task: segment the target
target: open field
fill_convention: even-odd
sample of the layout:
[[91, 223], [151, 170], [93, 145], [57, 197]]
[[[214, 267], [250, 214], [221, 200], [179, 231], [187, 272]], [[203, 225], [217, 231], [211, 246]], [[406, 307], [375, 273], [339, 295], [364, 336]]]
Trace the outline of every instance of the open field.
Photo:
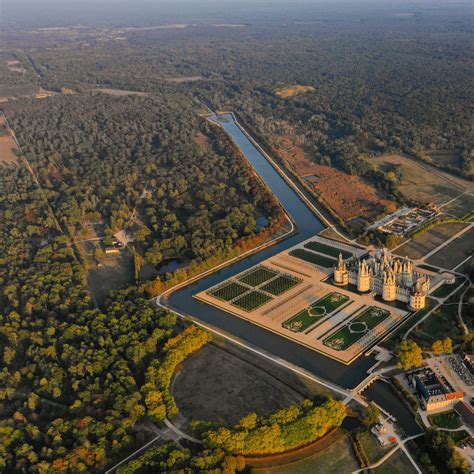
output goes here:
[[472, 256], [474, 245], [474, 228], [472, 228], [466, 232], [433, 255], [427, 259], [427, 263], [438, 266], [442, 268], [453, 269], [469, 256]]
[[283, 323], [283, 327], [287, 328], [294, 332], [303, 332], [315, 323], [323, 318], [350, 300], [348, 297], [339, 293], [334, 292], [327, 295], [314, 303], [308, 308], [301, 311], [299, 313]]
[[368, 458], [370, 463], [374, 463], [376, 462], [392, 448], [390, 447], [382, 447], [375, 438], [370, 432], [361, 432], [359, 438], [359, 439], [364, 451]]
[[377, 474], [416, 474], [417, 472], [413, 465], [402, 450], [398, 450], [388, 459], [380, 466], [373, 470]]
[[470, 212], [474, 209], [474, 195], [466, 193], [462, 195], [452, 202], [443, 207], [443, 212], [460, 218], [464, 216]]
[[387, 172], [399, 167], [401, 174], [401, 184], [398, 185], [398, 190], [406, 197], [420, 203], [435, 203], [440, 204], [446, 202], [459, 195], [466, 190], [473, 189], [473, 183], [459, 177], [450, 175], [442, 171], [429, 166], [430, 165], [421, 164], [407, 157], [399, 155], [386, 155], [372, 158], [371, 162], [385, 172]]
[[306, 261], [326, 268], [330, 268], [334, 266], [337, 262], [335, 260], [307, 251], [303, 249], [296, 249], [292, 251], [291, 250], [290, 255], [292, 256]]
[[311, 241], [305, 244], [305, 248], [324, 254], [337, 258], [338, 258], [340, 253], [345, 260], [353, 256], [351, 252], [333, 247], [316, 241]]
[[386, 310], [373, 306], [367, 308], [360, 314], [356, 318], [352, 319], [345, 325], [323, 341], [325, 345], [339, 351], [344, 351], [390, 316], [390, 312]]
[[134, 280], [134, 265], [132, 253], [126, 250], [117, 255], [104, 256], [100, 259], [101, 267], [94, 265], [89, 270], [87, 278], [87, 284], [89, 289], [95, 298], [98, 304], [102, 304], [106, 299], [110, 291], [120, 289], [128, 285], [133, 284]]
[[[455, 344], [461, 337], [461, 333], [457, 325], [457, 305], [442, 305], [433, 312], [416, 330], [411, 333], [411, 336], [421, 345], [426, 348], [429, 348], [434, 341], [448, 337], [452, 339]], [[448, 303], [458, 301], [453, 297], [446, 301]]]
[[16, 163], [18, 158], [14, 151], [18, 149], [14, 139], [7, 130], [3, 113], [0, 116], [0, 163], [4, 163], [7, 164], [12, 163]]
[[397, 249], [395, 252], [402, 257], [407, 256], [412, 259], [417, 260], [433, 250], [468, 225], [465, 223], [449, 223], [439, 225], [429, 230], [425, 233], [415, 239], [411, 240]]
[[327, 474], [336, 474], [349, 473], [359, 468], [359, 465], [348, 437], [345, 435], [322, 451], [300, 461], [285, 465], [271, 468], [254, 469], [255, 474], [312, 474], [316, 473]]
[[347, 174], [329, 166], [321, 165], [311, 161], [303, 145], [298, 144], [295, 138], [297, 131], [292, 129], [290, 125], [285, 123], [286, 127], [292, 132], [285, 135], [275, 135], [272, 140], [280, 156], [287, 162], [289, 167], [301, 178], [305, 180], [312, 192], [318, 196], [342, 219], [347, 222], [360, 217], [371, 220], [380, 214], [392, 212], [396, 209], [396, 204], [390, 200], [390, 197], [359, 177]]
[[315, 90], [314, 87], [310, 86], [296, 85], [291, 85], [286, 87], [280, 88], [275, 91], [275, 95], [281, 98], [290, 98], [298, 94], [312, 92]]
[[142, 96], [148, 95], [146, 93], [138, 91], [133, 91], [116, 89], [102, 88], [97, 88], [93, 89], [90, 89], [95, 92], [99, 92], [113, 96], [133, 96], [131, 95], [143, 97]]
[[246, 351], [224, 341], [216, 340], [213, 344], [208, 344], [184, 363], [173, 384], [173, 394], [180, 412], [186, 419], [187, 424], [196, 419], [234, 425], [250, 412], [254, 411], [260, 415], [265, 415], [309, 397], [330, 394], [328, 390], [320, 385], [298, 377], [292, 372], [274, 364], [263, 358], [256, 365], [251, 354]]

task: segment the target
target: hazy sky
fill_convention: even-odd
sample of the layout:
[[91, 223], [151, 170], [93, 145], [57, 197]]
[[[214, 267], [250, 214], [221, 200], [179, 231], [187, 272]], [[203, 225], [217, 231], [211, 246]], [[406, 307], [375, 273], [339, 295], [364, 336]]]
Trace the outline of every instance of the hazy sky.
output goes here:
[[470, 1], [458, 0], [0, 0], [1, 18], [6, 24], [27, 25], [71, 25], [97, 23], [122, 24], [138, 22], [158, 24], [164, 22], [184, 22], [214, 19], [253, 22], [300, 18], [339, 14], [343, 16], [358, 15], [375, 15], [379, 12], [387, 12], [392, 11], [401, 13], [421, 9], [431, 10], [464, 4], [469, 5]]

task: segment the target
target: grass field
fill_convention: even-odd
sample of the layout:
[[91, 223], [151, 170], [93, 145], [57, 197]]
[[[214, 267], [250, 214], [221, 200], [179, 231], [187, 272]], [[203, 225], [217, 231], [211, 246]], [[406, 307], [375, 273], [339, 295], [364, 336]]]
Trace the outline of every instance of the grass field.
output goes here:
[[371, 162], [385, 172], [390, 171], [398, 165], [401, 173], [401, 184], [396, 187], [406, 198], [422, 203], [443, 203], [461, 194], [469, 184], [466, 180], [453, 176], [445, 177], [443, 173], [428, 166], [419, 164], [410, 158], [399, 155], [384, 155], [372, 159]]
[[328, 268], [332, 267], [336, 264], [336, 260], [332, 259], [310, 252], [303, 249], [296, 249], [288, 253], [292, 256], [323, 267]]
[[429, 421], [433, 426], [438, 428], [455, 429], [461, 427], [462, 423], [461, 417], [453, 410], [448, 411], [439, 413], [427, 416]]
[[396, 253], [404, 257], [405, 255], [412, 259], [417, 259], [422, 257], [440, 245], [469, 224], [463, 223], [450, 223], [448, 224], [442, 224], [431, 229], [422, 235], [408, 242], [397, 249]]
[[252, 471], [256, 474], [312, 474], [316, 473], [327, 474], [336, 474], [349, 473], [359, 468], [358, 463], [347, 435], [346, 435], [322, 451], [300, 461], [285, 465], [268, 468], [256, 469]]
[[367, 308], [360, 314], [334, 333], [328, 337], [323, 342], [323, 344], [335, 350], [344, 351], [383, 321], [390, 316], [390, 312], [386, 310], [373, 306]]
[[258, 266], [238, 278], [242, 282], [252, 287], [256, 287], [268, 280], [276, 276], [278, 273], [263, 266]]
[[273, 298], [261, 292], [257, 291], [252, 291], [238, 298], [232, 302], [233, 305], [247, 312], [253, 311], [264, 304]]
[[412, 315], [391, 334], [387, 339], [383, 341], [382, 346], [390, 350], [394, 350], [407, 330], [419, 321], [437, 304], [435, 300], [428, 298], [426, 306], [424, 309], [418, 311]]
[[[416, 331], [412, 332], [413, 338], [422, 346], [428, 349], [435, 340], [442, 339], [449, 337], [455, 342], [460, 340], [461, 334], [457, 324], [457, 305], [443, 305], [438, 308], [418, 327]], [[458, 302], [458, 291], [455, 295], [448, 299], [445, 303]]]
[[267, 283], [259, 287], [260, 290], [270, 293], [277, 296], [300, 284], [302, 280], [286, 275], [279, 275], [279, 276]]
[[462, 217], [472, 210], [474, 207], [474, 196], [468, 194], [464, 194], [457, 199], [451, 203], [443, 207], [443, 211], [448, 214], [452, 215], [456, 217]]
[[347, 302], [350, 298], [335, 292], [333, 292], [325, 296], [311, 305], [309, 308], [304, 309], [288, 320], [283, 323], [282, 326], [294, 332], [302, 332], [331, 312], [338, 308]]
[[309, 249], [337, 258], [338, 258], [340, 253], [342, 256], [345, 259], [352, 257], [353, 253], [343, 250], [315, 241], [311, 241], [304, 245], [304, 246]]
[[427, 259], [428, 264], [436, 265], [442, 268], [453, 269], [469, 256], [472, 256], [474, 245], [474, 228], [471, 228], [459, 237]]
[[211, 290], [208, 294], [223, 301], [227, 302], [241, 295], [250, 289], [249, 288], [236, 282], [229, 282], [215, 289]]
[[456, 289], [456, 287], [460, 285], [465, 279], [462, 277], [458, 277], [455, 279], [455, 283], [449, 284], [446, 283], [441, 286], [435, 290], [432, 294], [432, 296], [440, 298], [443, 298], [447, 296]]
[[371, 433], [367, 432], [362, 432], [359, 437], [360, 442], [371, 464], [378, 461], [381, 457], [387, 453], [390, 447], [383, 447], [379, 444]]
[[380, 466], [373, 470], [376, 474], [416, 474], [417, 472], [410, 460], [409, 460], [402, 450], [398, 450], [391, 456]]
[[461, 431], [448, 432], [449, 436], [452, 438], [456, 445], [458, 445], [467, 440], [470, 438], [470, 434], [465, 430], [459, 430]]

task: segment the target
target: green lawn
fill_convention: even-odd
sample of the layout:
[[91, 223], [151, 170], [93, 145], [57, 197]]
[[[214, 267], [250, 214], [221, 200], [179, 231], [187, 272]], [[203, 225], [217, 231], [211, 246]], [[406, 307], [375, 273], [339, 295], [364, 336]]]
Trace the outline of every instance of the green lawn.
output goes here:
[[227, 302], [238, 296], [242, 295], [244, 293], [249, 290], [249, 288], [236, 282], [231, 282], [212, 290], [207, 293], [214, 297]]
[[326, 315], [330, 313], [347, 302], [349, 299], [348, 297], [336, 292], [332, 292], [314, 303], [308, 308], [301, 311], [282, 324], [282, 326], [294, 332], [303, 332]]
[[241, 282], [253, 287], [256, 287], [268, 280], [276, 276], [279, 273], [262, 266], [258, 266], [238, 278]]
[[461, 282], [465, 280], [463, 277], [457, 277], [454, 283], [450, 284], [444, 284], [435, 290], [432, 294], [432, 296], [440, 298], [442, 298], [446, 297], [452, 292], [461, 284]]
[[437, 303], [437, 302], [427, 297], [426, 303], [427, 301], [426, 307], [423, 309], [418, 311], [412, 315], [400, 326], [385, 340], [383, 341], [382, 345], [386, 348], [390, 350], [394, 350], [407, 330], [415, 324], [425, 316]]
[[336, 260], [325, 257], [321, 255], [316, 254], [303, 249], [296, 249], [288, 253], [292, 256], [323, 267], [328, 268], [333, 267], [337, 263]]
[[382, 447], [371, 433], [367, 432], [360, 433], [359, 439], [366, 455], [371, 463], [377, 462], [382, 456], [386, 454], [391, 447]]
[[391, 456], [380, 466], [373, 470], [376, 474], [414, 474], [417, 472], [410, 460], [409, 460], [402, 450], [398, 450]]
[[286, 275], [279, 275], [278, 277], [263, 285], [259, 287], [259, 289], [274, 295], [279, 295], [287, 291], [292, 288], [301, 283], [302, 280]]
[[252, 291], [244, 295], [233, 301], [232, 304], [233, 305], [244, 310], [244, 311], [249, 312], [254, 310], [271, 300], [273, 298], [261, 292], [256, 291]]
[[451, 438], [452, 438], [456, 445], [458, 445], [470, 438], [470, 434], [465, 430], [459, 430], [461, 431], [456, 431], [450, 432], [448, 433]]
[[461, 417], [453, 410], [448, 411], [439, 413], [428, 416], [428, 419], [432, 425], [439, 428], [454, 429], [461, 427], [462, 423]]
[[309, 249], [331, 256], [338, 258], [340, 253], [342, 256], [345, 259], [352, 257], [353, 253], [343, 250], [315, 241], [311, 241], [303, 246]]
[[[337, 351], [344, 351], [364, 336], [368, 332], [374, 328], [383, 321], [390, 316], [390, 312], [386, 310], [373, 306], [367, 308], [355, 318], [324, 340], [323, 344]], [[364, 331], [364, 325], [366, 328]]]

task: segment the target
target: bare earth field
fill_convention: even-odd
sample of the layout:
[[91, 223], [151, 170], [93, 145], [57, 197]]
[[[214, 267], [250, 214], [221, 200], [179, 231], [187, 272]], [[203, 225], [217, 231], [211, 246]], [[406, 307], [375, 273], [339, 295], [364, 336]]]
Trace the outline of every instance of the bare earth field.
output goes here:
[[472, 255], [474, 247], [474, 229], [472, 228], [466, 232], [436, 253], [427, 259], [427, 263], [430, 264], [449, 269], [453, 269], [468, 257]]
[[[9, 134], [4, 136], [0, 136], [0, 163], [17, 163], [17, 156], [14, 152], [17, 148], [15, 141], [12, 136]], [[3, 116], [4, 115], [0, 115], [0, 126], [5, 125], [5, 120]]]
[[296, 85], [292, 85], [290, 86], [284, 87], [276, 90], [275, 95], [281, 98], [290, 98], [298, 94], [310, 92], [312, 92], [315, 90], [314, 87], [310, 86]]
[[443, 224], [435, 227], [415, 239], [410, 241], [398, 248], [395, 252], [399, 255], [404, 257], [405, 255], [414, 260], [419, 259], [440, 245], [448, 239], [467, 226], [469, 224], [463, 223], [450, 223], [448, 224]]
[[371, 162], [385, 171], [389, 171], [396, 166], [400, 166], [402, 182], [398, 187], [399, 191], [408, 198], [421, 203], [433, 203], [440, 204], [446, 202], [467, 190], [472, 190], [474, 186], [471, 182], [459, 177], [451, 175], [447, 173], [424, 164], [421, 164], [407, 157], [399, 155], [386, 155], [372, 158]]
[[250, 354], [224, 341], [216, 341], [216, 343], [206, 345], [197, 354], [186, 360], [173, 384], [173, 394], [182, 415], [188, 420], [196, 419], [229, 424], [235, 424], [248, 413], [254, 411], [259, 414], [263, 415], [318, 394], [329, 394], [330, 392], [321, 386], [300, 378], [293, 373], [262, 359], [256, 365]]
[[94, 88], [96, 89], [91, 89], [92, 91], [99, 92], [114, 96], [128, 96], [132, 95], [139, 96], [143, 96], [147, 95], [146, 93], [138, 91], [133, 91], [123, 90], [104, 88]]
[[102, 267], [94, 266], [90, 268], [87, 279], [88, 288], [95, 298], [98, 304], [102, 304], [111, 290], [117, 290], [133, 283], [134, 268], [133, 257], [130, 252], [125, 250], [121, 254], [117, 255], [104, 256], [101, 260]]
[[362, 216], [367, 219], [371, 219], [383, 212], [392, 212], [396, 209], [395, 204], [382, 194], [374, 187], [357, 177], [346, 174], [331, 167], [313, 163], [307, 156], [303, 148], [295, 144], [293, 140], [289, 135], [276, 137], [275, 144], [280, 154], [284, 158], [300, 177], [304, 178], [315, 192], [343, 219], [347, 221]]

